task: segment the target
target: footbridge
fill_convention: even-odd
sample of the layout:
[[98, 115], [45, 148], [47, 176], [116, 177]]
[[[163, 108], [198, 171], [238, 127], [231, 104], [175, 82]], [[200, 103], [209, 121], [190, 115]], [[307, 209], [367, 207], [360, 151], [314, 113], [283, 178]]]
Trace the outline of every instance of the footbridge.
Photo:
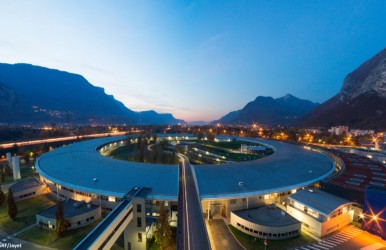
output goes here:
[[[124, 200], [119, 203], [112, 212], [111, 212], [74, 248], [75, 250], [98, 249], [110, 249], [124, 231], [130, 228], [130, 224], [136, 216], [138, 221], [144, 221], [140, 224], [145, 224], [145, 208], [144, 200], [151, 191], [151, 188], [142, 188], [134, 187], [124, 198]], [[129, 237], [125, 237], [125, 243], [129, 249], [134, 248], [134, 245], [132, 248], [132, 241], [130, 241]], [[142, 240], [146, 241], [146, 236], [144, 235]], [[140, 232], [143, 226], [138, 227]], [[138, 243], [138, 239], [135, 239], [135, 243]], [[125, 236], [130, 234], [125, 232]]]

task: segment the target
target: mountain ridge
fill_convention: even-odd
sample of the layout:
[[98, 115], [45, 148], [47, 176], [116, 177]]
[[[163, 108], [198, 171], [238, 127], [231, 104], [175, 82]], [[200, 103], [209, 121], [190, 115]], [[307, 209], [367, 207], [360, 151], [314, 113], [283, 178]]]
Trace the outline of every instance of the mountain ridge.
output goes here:
[[386, 129], [386, 48], [367, 60], [345, 77], [340, 92], [310, 112], [300, 120], [298, 125], [302, 127], [323, 127], [327, 128], [332, 126], [345, 125], [355, 128], [362, 129], [373, 129], [382, 130]]
[[220, 123], [231, 125], [243, 125], [255, 123], [258, 123], [262, 125], [272, 126], [281, 125], [291, 125], [300, 117], [319, 104], [307, 100], [303, 100], [287, 93], [285, 96], [277, 98], [262, 96], [258, 96], [252, 101], [247, 103], [242, 109], [230, 112], [219, 119], [211, 122], [211, 124]]
[[[129, 109], [121, 102], [115, 99], [114, 96], [106, 94], [103, 88], [94, 86], [81, 75], [24, 63], [12, 64], [8, 64], [0, 63], [0, 95], [2, 98], [0, 102], [0, 112], [5, 115], [0, 116], [0, 122], [5, 123], [45, 123], [49, 122], [58, 123], [101, 124], [121, 124], [125, 123], [130, 124], [140, 124], [141, 113]], [[159, 124], [166, 119], [162, 116], [152, 115], [152, 119], [146, 121], [146, 124]], [[176, 124], [182, 121], [175, 119], [169, 119], [170, 124]]]

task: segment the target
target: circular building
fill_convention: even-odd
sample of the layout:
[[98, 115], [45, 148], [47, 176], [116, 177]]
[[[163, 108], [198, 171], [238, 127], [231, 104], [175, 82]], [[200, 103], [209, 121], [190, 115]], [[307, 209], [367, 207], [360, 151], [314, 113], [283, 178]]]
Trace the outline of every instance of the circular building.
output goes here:
[[[101, 155], [111, 149], [125, 144], [126, 136], [95, 139], [81, 142], [56, 149], [41, 156], [36, 163], [36, 168], [41, 177], [41, 181], [59, 196], [76, 200], [82, 200], [100, 205], [103, 211], [111, 211], [127, 192], [134, 187], [151, 187], [152, 191], [150, 198], [155, 204], [161, 200], [176, 204], [178, 197], [179, 179], [177, 165], [149, 164], [111, 159], [111, 158]], [[299, 146], [270, 140], [248, 139], [274, 149], [274, 154], [261, 159], [245, 162], [236, 162], [218, 165], [197, 165], [193, 167], [204, 212], [210, 217], [221, 216], [229, 217], [231, 211], [250, 208], [263, 204], [278, 202], [285, 202], [292, 191], [309, 185], [325, 178], [333, 172], [335, 167], [332, 161], [325, 155], [305, 149]], [[157, 137], [186, 139], [188, 135], [160, 135]]]
[[291, 216], [275, 206], [269, 205], [271, 206], [261, 206], [251, 209], [249, 209], [234, 211], [231, 214], [230, 221], [232, 226], [243, 232], [258, 238], [265, 239], [284, 239], [294, 237], [299, 235], [301, 230], [301, 222], [297, 220]]

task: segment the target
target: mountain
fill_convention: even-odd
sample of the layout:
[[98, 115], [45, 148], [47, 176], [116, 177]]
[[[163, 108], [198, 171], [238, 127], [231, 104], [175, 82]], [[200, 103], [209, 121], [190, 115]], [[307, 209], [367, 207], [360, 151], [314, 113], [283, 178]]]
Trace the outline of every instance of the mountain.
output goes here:
[[[65, 123], [80, 124], [139, 124], [141, 120], [141, 114], [125, 107], [122, 103], [118, 101], [111, 95], [107, 95], [103, 88], [92, 86], [83, 76], [75, 74], [28, 64], [0, 64], [0, 123], [19, 124]], [[163, 124], [165, 114], [160, 115], [154, 112], [151, 118], [147, 120], [147, 124]], [[175, 124], [181, 122], [168, 114], [170, 124]]]
[[339, 93], [316, 108], [306, 115], [299, 123], [300, 126], [307, 127], [323, 127], [328, 128], [332, 126], [342, 125], [346, 125], [352, 128], [386, 130], [386, 48], [365, 62], [352, 72], [346, 76], [341, 89]]
[[219, 123], [233, 125], [239, 125], [257, 123], [268, 126], [285, 125], [291, 125], [301, 117], [318, 105], [318, 104], [305, 100], [300, 99], [289, 94], [288, 94], [283, 97], [277, 98], [259, 96], [253, 101], [248, 103], [243, 109], [229, 113], [218, 120], [211, 122], [214, 123]]
[[139, 112], [140, 116], [140, 124], [146, 125], [149, 124], [153, 124], [156, 119], [157, 123], [158, 124], [174, 124], [172, 125], [179, 124], [185, 124], [185, 121], [174, 118], [172, 114], [160, 114], [152, 110], [148, 110], [150, 111], [143, 111]]
[[210, 123], [205, 121], [199, 120], [201, 121], [193, 121], [187, 122], [186, 121], [187, 125], [196, 126], [204, 126], [209, 124]]

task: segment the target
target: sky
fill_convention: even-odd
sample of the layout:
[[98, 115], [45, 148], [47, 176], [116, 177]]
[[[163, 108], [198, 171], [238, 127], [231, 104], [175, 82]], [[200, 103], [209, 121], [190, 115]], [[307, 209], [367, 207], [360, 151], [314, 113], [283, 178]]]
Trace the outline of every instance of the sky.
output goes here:
[[386, 1], [336, 1], [332, 0], [298, 1], [245, 1], [241, 0], [227, 1], [157, 1], [118, 1], [76, 0], [56, 1], [36, 0], [32, 1], [0, 0], [0, 63], [29, 63], [83, 75], [91, 84], [105, 88], [106, 93], [111, 94], [132, 110], [139, 111], [152, 109], [162, 113], [172, 113], [175, 117], [189, 121], [217, 119], [231, 111], [240, 109], [258, 96], [270, 96], [277, 98], [289, 93], [297, 97], [321, 103], [338, 93], [345, 76], [365, 61], [386, 47]]

